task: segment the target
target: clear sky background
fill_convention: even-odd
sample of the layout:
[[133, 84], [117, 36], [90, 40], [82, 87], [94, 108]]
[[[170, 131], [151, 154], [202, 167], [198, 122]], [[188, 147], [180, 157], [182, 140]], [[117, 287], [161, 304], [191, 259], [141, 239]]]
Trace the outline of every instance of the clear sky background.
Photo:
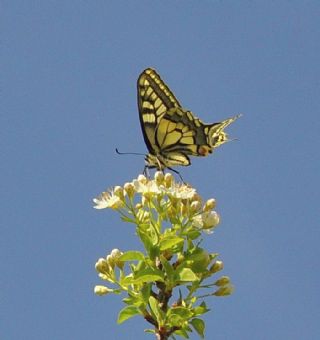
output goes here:
[[192, 158], [192, 167], [180, 168], [183, 178], [192, 184], [204, 198], [216, 197], [222, 225], [204, 242], [211, 252], [219, 252], [225, 264], [224, 274], [230, 275], [236, 288], [234, 296], [208, 301], [212, 311], [206, 315], [207, 326], [206, 339], [224, 340], [243, 339], [320, 339], [320, 250], [319, 182], [320, 80], [320, 1], [14, 1], [1, 1], [1, 144], [0, 335], [2, 340], [41, 339], [109, 339], [114, 340], [153, 339], [152, 335], [144, 334], [143, 329], [150, 326], [137, 316], [120, 326], [116, 325], [117, 312], [124, 306], [119, 296], [96, 297], [93, 293], [93, 285], [101, 283], [94, 269], [95, 261], [115, 248], [123, 250], [142, 249], [131, 226], [122, 223], [114, 211], [95, 211], [91, 199], [107, 188], [125, 183], [136, 177], [143, 169], [143, 157], [115, 155], [116, 146], [123, 151], [146, 152], [139, 124], [136, 97], [136, 79], [145, 67], [155, 67], [182, 104], [205, 122], [216, 122], [241, 112], [245, 115], [229, 128], [230, 135], [239, 140], [220, 147], [210, 158]]

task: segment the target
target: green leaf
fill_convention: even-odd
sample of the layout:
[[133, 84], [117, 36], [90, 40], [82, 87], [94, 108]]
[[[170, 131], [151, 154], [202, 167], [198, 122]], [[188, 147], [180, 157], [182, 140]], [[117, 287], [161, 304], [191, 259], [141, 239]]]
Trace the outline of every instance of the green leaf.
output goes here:
[[147, 261], [139, 261], [136, 265], [136, 266], [130, 268], [132, 268], [132, 272], [135, 272], [140, 271], [146, 268], [147, 267], [146, 262]]
[[170, 309], [167, 314], [169, 315], [167, 316], [177, 315], [179, 316], [186, 321], [192, 317], [193, 315], [193, 313], [189, 308], [181, 306], [177, 306], [179, 307], [174, 307], [170, 308]]
[[123, 286], [128, 286], [132, 284], [133, 284], [134, 278], [133, 279], [133, 274], [131, 273], [126, 276], [122, 278], [121, 277], [120, 284]]
[[144, 260], [145, 258], [145, 257], [143, 253], [138, 251], [127, 251], [119, 257], [120, 262], [121, 261], [123, 261]]
[[188, 239], [194, 240], [198, 238], [200, 235], [201, 237], [201, 232], [192, 228], [193, 229], [188, 230], [188, 231], [183, 233], [183, 235], [186, 235]]
[[165, 257], [161, 255], [160, 258], [160, 260], [162, 264], [167, 275], [168, 280], [171, 286], [174, 281], [174, 276], [175, 272], [172, 266], [169, 261], [167, 261]]
[[174, 334], [178, 335], [184, 338], [189, 339], [188, 333], [184, 330], [182, 329], [180, 329], [176, 331], [175, 330]]
[[158, 246], [154, 245], [152, 245], [149, 250], [149, 255], [151, 260], [153, 260], [160, 255], [160, 250]]
[[200, 336], [202, 338], [204, 338], [205, 324], [203, 320], [198, 318], [195, 318], [190, 321], [190, 322], [193, 327]]
[[133, 283], [136, 284], [148, 282], [160, 281], [163, 282], [164, 280], [164, 276], [163, 271], [150, 268], [146, 268], [148, 269], [144, 269], [139, 272], [136, 273], [133, 279]]
[[211, 258], [209, 253], [203, 249], [199, 247], [197, 247], [186, 253], [185, 258], [188, 262], [189, 263], [188, 267], [189, 267], [196, 273], [201, 273], [205, 271], [211, 261]]
[[181, 268], [177, 274], [178, 280], [179, 281], [185, 281], [190, 282], [199, 280], [198, 279], [198, 278], [193, 271], [189, 268]]
[[133, 306], [128, 306], [124, 308], [119, 312], [118, 317], [117, 323], [120, 324], [127, 320], [128, 319], [136, 315], [140, 314], [139, 310], [137, 307]]
[[152, 241], [147, 232], [146, 232], [140, 228], [137, 228], [137, 233], [145, 248], [149, 255], [150, 255], [150, 250], [152, 247]]
[[123, 299], [122, 301], [128, 305], [138, 307], [145, 307], [145, 306], [148, 301], [146, 303], [143, 299], [142, 294], [134, 294], [134, 295], [130, 293], [130, 290], [128, 293], [129, 296]]
[[170, 326], [171, 327], [180, 327], [178, 328], [182, 327], [185, 321], [184, 320], [181, 316], [177, 315], [170, 315], [169, 317], [168, 315], [167, 322]]
[[155, 330], [153, 329], [145, 329], [144, 332], [146, 333], [150, 333], [155, 334]]
[[174, 246], [180, 243], [183, 243], [184, 241], [184, 239], [180, 237], [171, 235], [167, 235], [169, 236], [164, 236], [164, 237], [160, 242], [160, 251], [167, 250], [165, 249], [170, 249]]
[[137, 297], [135, 296], [129, 296], [125, 298], [124, 297], [122, 301], [128, 305], [133, 305], [137, 303], [137, 301], [139, 301]]
[[201, 315], [208, 312], [211, 309], [208, 309], [205, 302], [204, 301], [198, 306], [194, 307], [194, 315]]
[[155, 316], [159, 326], [161, 326], [163, 322], [163, 316], [164, 316], [162, 311], [161, 310], [159, 306], [159, 301], [155, 298], [152, 296], [150, 296], [149, 301], [149, 303], [151, 310]]
[[141, 292], [141, 297], [145, 303], [148, 303], [150, 295], [151, 288], [151, 284], [144, 284], [140, 292]]
[[177, 327], [181, 328], [181, 327], [185, 328], [186, 324], [193, 316], [191, 309], [186, 307], [179, 306], [177, 307], [173, 307], [168, 310], [167, 314], [167, 318], [168, 322], [170, 325], [170, 327]]

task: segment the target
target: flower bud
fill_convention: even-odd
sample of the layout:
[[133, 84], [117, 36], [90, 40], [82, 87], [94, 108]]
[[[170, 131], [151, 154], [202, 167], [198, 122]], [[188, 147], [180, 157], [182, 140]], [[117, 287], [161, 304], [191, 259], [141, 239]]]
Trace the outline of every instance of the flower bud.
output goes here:
[[111, 281], [110, 280], [111, 275], [110, 274], [106, 274], [100, 273], [98, 274], [99, 278], [101, 278], [103, 280], [107, 281]]
[[108, 263], [105, 258], [99, 258], [95, 265], [95, 269], [100, 273], [109, 273], [109, 267]]
[[156, 183], [158, 186], [162, 184], [164, 180], [164, 175], [162, 171], [157, 171], [154, 176], [154, 178], [156, 182]]
[[123, 253], [118, 249], [116, 248], [112, 250], [110, 254], [110, 255], [115, 259], [119, 258]]
[[170, 188], [172, 185], [173, 181], [173, 177], [171, 173], [166, 173], [164, 177], [164, 181], [165, 185], [166, 188]]
[[113, 269], [114, 269], [115, 265], [115, 260], [111, 255], [107, 255], [106, 260], [109, 266]]
[[96, 285], [94, 288], [94, 292], [95, 294], [100, 296], [105, 295], [111, 292], [113, 292], [113, 290], [107, 287], [100, 285]]
[[215, 208], [216, 207], [216, 203], [215, 199], [212, 198], [212, 199], [207, 200], [204, 206], [203, 210], [204, 212], [208, 212]]
[[222, 261], [217, 260], [209, 269], [210, 273], [214, 274], [215, 273], [223, 269], [224, 266]]
[[146, 179], [145, 175], [140, 174], [137, 179], [138, 181], [139, 182], [143, 184], [146, 184], [147, 182], [147, 177]]
[[227, 296], [232, 294], [234, 290], [234, 286], [230, 284], [229, 285], [223, 286], [218, 289], [213, 295], [218, 296]]
[[115, 196], [119, 197], [121, 199], [125, 198], [124, 197], [123, 188], [120, 186], [115, 186], [114, 190], [113, 191]]
[[125, 191], [129, 198], [132, 198], [134, 196], [135, 190], [134, 185], [131, 183], [125, 183], [124, 188]]
[[207, 229], [212, 228], [218, 225], [220, 220], [220, 218], [218, 214], [214, 211], [210, 211], [212, 212], [208, 212], [206, 216], [203, 221], [204, 222], [203, 227], [203, 229]]
[[201, 207], [201, 205], [200, 201], [195, 200], [194, 202], [193, 200], [190, 206], [190, 209], [192, 213], [195, 213], [199, 211]]
[[202, 200], [202, 199], [200, 195], [195, 191], [194, 191], [192, 196], [191, 199], [192, 203], [194, 201], [199, 201], [201, 204]]
[[111, 256], [114, 260], [115, 265], [119, 268], [122, 269], [124, 265], [124, 262], [119, 260], [119, 257], [124, 253], [122, 252], [118, 249], [113, 249], [110, 254]]
[[200, 229], [207, 230], [205, 229], [210, 229], [217, 226], [220, 220], [219, 215], [214, 211], [210, 211], [208, 212], [204, 212], [194, 217], [192, 221], [193, 221], [194, 226]]
[[230, 278], [227, 276], [223, 276], [217, 280], [214, 284], [214, 285], [219, 286], [224, 286], [230, 284]]

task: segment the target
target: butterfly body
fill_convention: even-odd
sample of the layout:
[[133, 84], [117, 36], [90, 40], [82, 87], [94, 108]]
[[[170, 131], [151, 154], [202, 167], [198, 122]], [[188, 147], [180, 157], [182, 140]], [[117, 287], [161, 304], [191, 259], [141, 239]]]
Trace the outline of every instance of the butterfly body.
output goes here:
[[138, 102], [140, 122], [145, 142], [150, 153], [146, 157], [146, 166], [150, 168], [156, 168], [160, 170], [180, 165], [187, 166], [191, 164], [189, 156], [206, 156], [214, 151], [214, 149], [229, 140], [227, 135], [223, 130], [241, 115], [230, 118], [218, 123], [209, 124], [205, 124], [190, 111], [183, 109], [174, 95], [168, 87], [162, 80], [155, 70], [148, 68], [142, 72], [138, 79], [137, 85], [138, 89]]

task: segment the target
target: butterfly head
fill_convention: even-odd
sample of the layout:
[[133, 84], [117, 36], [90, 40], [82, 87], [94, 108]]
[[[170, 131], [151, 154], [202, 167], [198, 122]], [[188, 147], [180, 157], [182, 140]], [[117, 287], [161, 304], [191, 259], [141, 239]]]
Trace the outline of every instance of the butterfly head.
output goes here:
[[219, 123], [216, 123], [209, 125], [208, 136], [208, 142], [212, 149], [216, 148], [221, 145], [229, 141], [228, 134], [223, 130], [241, 116], [241, 114], [238, 115], [233, 117], [225, 120]]

